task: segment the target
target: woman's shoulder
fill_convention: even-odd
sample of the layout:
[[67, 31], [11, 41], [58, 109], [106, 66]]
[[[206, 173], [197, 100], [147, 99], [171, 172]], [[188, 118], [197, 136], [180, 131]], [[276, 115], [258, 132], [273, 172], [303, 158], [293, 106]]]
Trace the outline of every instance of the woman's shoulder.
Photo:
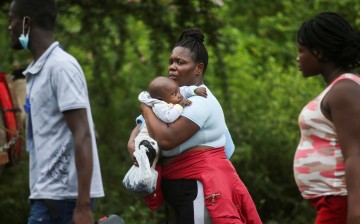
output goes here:
[[354, 103], [360, 103], [360, 78], [358, 75], [354, 74], [347, 73], [340, 76], [332, 82], [330, 86], [329, 91], [325, 96], [324, 98], [324, 102], [331, 102], [335, 103], [337, 102], [341, 104], [344, 103], [348, 102], [349, 104]]
[[193, 96], [188, 99], [193, 103], [189, 106], [187, 106], [184, 108], [184, 112], [187, 113], [203, 113], [204, 115], [207, 113], [211, 113], [221, 108], [221, 106], [215, 96], [210, 93], [212, 92], [208, 92], [207, 95], [207, 97], [199, 96]]
[[358, 83], [359, 85], [360, 83], [360, 76], [358, 74], [350, 73], [346, 73], [344, 74], [343, 74], [334, 80], [330, 85], [331, 86], [333, 86], [338, 83], [344, 80], [344, 81], [348, 81], [351, 80]]

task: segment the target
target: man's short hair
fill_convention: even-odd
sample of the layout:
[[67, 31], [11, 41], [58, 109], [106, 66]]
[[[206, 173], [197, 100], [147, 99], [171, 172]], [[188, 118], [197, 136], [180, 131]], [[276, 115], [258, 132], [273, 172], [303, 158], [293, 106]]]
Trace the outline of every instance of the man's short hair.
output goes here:
[[13, 4], [13, 13], [22, 18], [25, 16], [29, 16], [37, 26], [45, 30], [53, 30], [55, 26], [55, 23], [57, 15], [57, 9], [55, 0], [12, 0]]

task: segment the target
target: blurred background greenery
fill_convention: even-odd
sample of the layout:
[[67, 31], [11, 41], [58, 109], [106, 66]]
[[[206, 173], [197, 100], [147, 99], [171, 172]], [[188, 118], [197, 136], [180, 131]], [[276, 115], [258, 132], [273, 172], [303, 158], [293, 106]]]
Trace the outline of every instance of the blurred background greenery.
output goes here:
[[[205, 40], [210, 56], [209, 66], [204, 80], [221, 102], [229, 128], [237, 149], [231, 160], [254, 199], [263, 222], [269, 224], [303, 224], [313, 222], [315, 212], [301, 197], [293, 178], [292, 163], [299, 136], [297, 117], [302, 107], [322, 90], [324, 85], [320, 77], [303, 80], [296, 63], [296, 32], [301, 23], [321, 11], [335, 11], [344, 16], [356, 29], [360, 30], [360, 2], [351, 0], [275, 0], [271, 1], [255, 0], [111, 0], [57, 0], [59, 12], [56, 37], [67, 51], [76, 57], [82, 66], [87, 78], [93, 115], [98, 136], [98, 145], [106, 197], [97, 201], [94, 214], [96, 218], [113, 213], [121, 215], [127, 224], [154, 224], [164, 223], [166, 212], [164, 206], [155, 212], [149, 210], [141, 198], [125, 190], [122, 184], [123, 177], [132, 164], [126, 149], [129, 134], [135, 124], [135, 118], [139, 113], [138, 93], [146, 88], [149, 80], [158, 75], [166, 75], [169, 55], [173, 45], [184, 28], [200, 27], [206, 35]], [[18, 165], [6, 169], [0, 177], [0, 223], [26, 223], [29, 207], [28, 200], [28, 159], [26, 154]], [[9, 1], [0, 1], [1, 18], [0, 25], [3, 30], [0, 34], [0, 71], [10, 74], [14, 70], [26, 67], [32, 58], [28, 51], [14, 52], [9, 46], [8, 19]]]

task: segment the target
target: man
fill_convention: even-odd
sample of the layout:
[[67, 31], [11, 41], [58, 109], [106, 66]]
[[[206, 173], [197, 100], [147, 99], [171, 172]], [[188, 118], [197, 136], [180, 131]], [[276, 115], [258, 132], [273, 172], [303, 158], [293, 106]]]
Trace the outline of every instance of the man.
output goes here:
[[53, 40], [53, 33], [57, 12], [55, 0], [13, 0], [10, 7], [9, 17], [12, 49], [28, 49], [33, 56], [34, 60], [23, 73], [26, 77], [26, 102], [24, 106], [27, 113], [27, 149], [30, 155], [30, 195], [31, 209], [28, 223], [76, 223], [87, 224], [93, 223], [91, 208], [93, 199], [104, 196], [98, 156], [94, 133], [94, 127], [89, 102], [86, 81], [82, 69], [76, 60], [62, 49], [57, 41]]

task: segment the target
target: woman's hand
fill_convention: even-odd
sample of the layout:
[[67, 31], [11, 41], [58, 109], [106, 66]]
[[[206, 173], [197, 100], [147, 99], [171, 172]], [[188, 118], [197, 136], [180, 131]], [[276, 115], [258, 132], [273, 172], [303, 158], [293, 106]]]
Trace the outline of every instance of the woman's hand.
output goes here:
[[135, 151], [135, 139], [136, 137], [139, 133], [141, 124], [138, 124], [133, 130], [130, 135], [127, 147], [130, 157], [134, 164], [134, 165], [138, 166], [136, 159], [133, 154]]
[[151, 107], [150, 107], [144, 103], [141, 103], [140, 105], [140, 109], [142, 113], [147, 110], [151, 110], [152, 111]]

